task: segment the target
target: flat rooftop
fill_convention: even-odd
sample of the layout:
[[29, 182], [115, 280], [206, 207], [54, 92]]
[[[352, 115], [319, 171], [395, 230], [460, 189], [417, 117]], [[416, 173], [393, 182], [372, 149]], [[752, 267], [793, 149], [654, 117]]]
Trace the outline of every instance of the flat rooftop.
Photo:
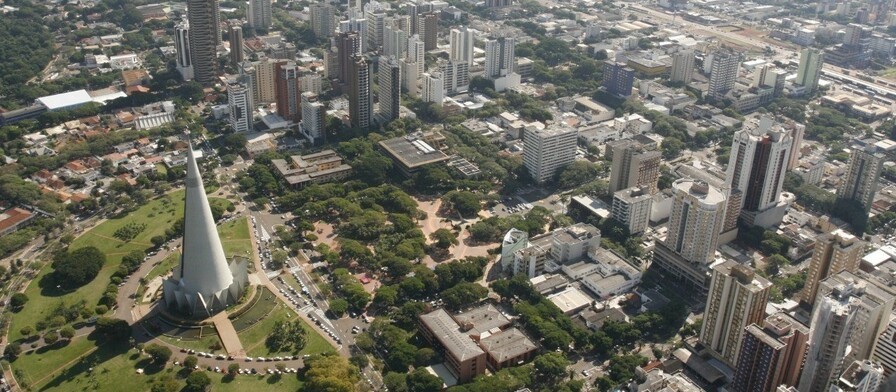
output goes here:
[[563, 291], [547, 297], [554, 304], [564, 313], [568, 313], [576, 309], [586, 307], [591, 303], [592, 299], [581, 290], [574, 287], [570, 287]]
[[496, 362], [501, 363], [529, 352], [537, 350], [537, 346], [524, 334], [516, 328], [511, 328], [482, 339], [480, 343], [482, 347]]
[[394, 159], [398, 161], [404, 166], [409, 169], [413, 169], [430, 164], [445, 161], [449, 159], [447, 155], [421, 139], [409, 135], [381, 141], [378, 144]]
[[481, 334], [497, 328], [503, 328], [512, 322], [506, 317], [494, 306], [490, 304], [471, 309], [465, 312], [454, 315], [454, 319], [459, 326], [467, 333], [476, 333]]

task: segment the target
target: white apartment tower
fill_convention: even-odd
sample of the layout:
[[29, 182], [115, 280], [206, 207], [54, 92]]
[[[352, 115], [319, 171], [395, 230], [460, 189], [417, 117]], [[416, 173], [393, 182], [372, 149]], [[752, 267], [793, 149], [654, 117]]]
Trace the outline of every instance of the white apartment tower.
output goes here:
[[742, 341], [746, 327], [755, 323], [761, 323], [765, 317], [765, 313], [771, 282], [755, 273], [751, 268], [730, 260], [712, 266], [712, 278], [706, 305], [703, 323], [700, 335], [700, 342], [708, 348], [711, 354], [730, 366], [736, 364], [742, 345]]
[[401, 85], [402, 91], [405, 91], [410, 97], [420, 98], [420, 90], [419, 86], [420, 74], [418, 74], [418, 68], [416, 63], [412, 62], [405, 58], [400, 61], [401, 73]]
[[326, 107], [323, 103], [319, 102], [317, 95], [311, 92], [304, 92], [302, 95], [302, 118], [300, 124], [301, 133], [307, 137], [312, 144], [319, 144], [326, 141], [325, 123]]
[[800, 295], [800, 301], [811, 306], [815, 303], [820, 283], [824, 280], [843, 271], [856, 272], [864, 251], [864, 242], [853, 235], [841, 229], [818, 237], [814, 246], [810, 262], [809, 269], [805, 284]]
[[367, 25], [366, 39], [367, 43], [367, 49], [374, 52], [382, 46], [384, 34], [384, 30], [386, 23], [386, 13], [379, 11], [369, 11], [366, 13]]
[[858, 202], [864, 209], [866, 213], [870, 210], [877, 190], [885, 156], [877, 151], [875, 146], [869, 146], [864, 149], [859, 149], [853, 150], [850, 157], [848, 170], [837, 193], [838, 199], [845, 200], [852, 200]]
[[422, 82], [423, 86], [421, 99], [425, 102], [431, 102], [441, 106], [445, 96], [444, 82], [442, 74], [439, 72], [433, 72], [431, 73], [424, 73], [422, 77]]
[[189, 23], [186, 19], [177, 24], [175, 31], [176, 64], [176, 68], [181, 75], [184, 81], [188, 81], [193, 79], [193, 71], [190, 47], [189, 34]]
[[524, 145], [523, 156], [524, 164], [533, 179], [539, 183], [543, 183], [553, 180], [558, 171], [573, 162], [577, 143], [577, 131], [573, 128], [556, 126], [543, 129], [531, 127], [526, 128], [524, 135]]
[[689, 262], [707, 265], [713, 261], [718, 242], [718, 236], [723, 225], [726, 205], [726, 196], [721, 190], [707, 183], [690, 179], [678, 179], [673, 184], [673, 204], [668, 226], [669, 230], [664, 243], [669, 248]]
[[690, 83], [694, 69], [695, 59], [694, 51], [689, 49], [682, 49], [672, 55], [673, 61], [669, 80], [672, 82], [677, 82]]
[[808, 94], [812, 94], [817, 89], [824, 62], [824, 52], [818, 49], [812, 48], [806, 48], [801, 51], [797, 77], [794, 83], [798, 85], [803, 86]]
[[314, 73], [310, 73], [300, 77], [300, 91], [303, 93], [310, 92], [316, 95], [320, 94], [322, 90], [322, 78], [320, 74]]
[[708, 89], [707, 96], [718, 99], [724, 97], [727, 92], [734, 88], [740, 63], [740, 55], [726, 50], [720, 50], [713, 53], [711, 64], [711, 70]]
[[253, 128], [253, 117], [254, 107], [252, 90], [245, 81], [235, 80], [227, 83], [228, 104], [230, 125], [234, 132], [239, 133], [250, 132]]
[[469, 63], [468, 62], [447, 61], [439, 62], [439, 70], [443, 76], [443, 82], [446, 95], [450, 95], [468, 91], [470, 82]]
[[404, 58], [407, 53], [408, 47], [408, 36], [406, 31], [400, 29], [395, 25], [390, 23], [384, 27], [383, 48], [383, 55], [394, 57], [397, 59]]
[[471, 65], [473, 61], [474, 45], [474, 37], [473, 30], [469, 29], [466, 26], [458, 29], [451, 29], [449, 39], [450, 46], [449, 57], [450, 60], [459, 61], [464, 61]]
[[647, 229], [652, 205], [652, 195], [647, 188], [637, 187], [633, 187], [620, 190], [613, 194], [612, 213], [612, 218], [625, 225], [628, 229], [631, 235], [636, 235], [643, 232]]
[[488, 79], [495, 79], [511, 73], [515, 71], [515, 39], [508, 37], [501, 37], [501, 38], [486, 41], [486, 46], [485, 50], [486, 54], [485, 71], [484, 77]]
[[335, 9], [332, 5], [323, 3], [324, 4], [314, 4], [310, 6], [310, 10], [311, 28], [316, 37], [323, 38], [332, 36], [335, 32], [336, 27], [335, 22]]
[[271, 28], [272, 24], [272, 0], [248, 0], [248, 8], [247, 17], [249, 26], [257, 30], [267, 30]]

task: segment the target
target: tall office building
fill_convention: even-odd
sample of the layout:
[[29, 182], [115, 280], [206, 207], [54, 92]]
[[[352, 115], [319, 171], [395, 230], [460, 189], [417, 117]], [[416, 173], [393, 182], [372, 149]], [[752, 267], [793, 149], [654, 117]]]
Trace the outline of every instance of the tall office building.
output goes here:
[[780, 199], [792, 144], [790, 132], [775, 125], [774, 119], [769, 116], [762, 116], [759, 121], [748, 123], [739, 131], [734, 134], [726, 178], [726, 187], [742, 193], [741, 205], [736, 207], [738, 211], [728, 211], [729, 215], [737, 212], [746, 224], [767, 227], [780, 223], [786, 211], [787, 205]]
[[[325, 50], [323, 55], [324, 69], [324, 76], [328, 79], [338, 79], [339, 69], [339, 62], [337, 49], [334, 46], [329, 49]], [[335, 44], [335, 39], [333, 41]]]
[[737, 361], [742, 345], [742, 340], [747, 326], [761, 322], [764, 318], [771, 282], [755, 273], [750, 267], [739, 264], [731, 259], [712, 266], [712, 277], [699, 340], [706, 347], [712, 355], [728, 365], [733, 367]]
[[790, 159], [787, 168], [788, 172], [799, 165], [799, 161], [801, 157], [801, 149], [805, 133], [805, 125], [793, 122], [788, 122], [788, 127], [790, 127], [791, 137], [793, 141], [790, 155]]
[[804, 48], [801, 52], [797, 77], [794, 83], [798, 85], [803, 86], [808, 94], [812, 94], [817, 89], [824, 62], [824, 53], [822, 50], [813, 48]]
[[361, 55], [361, 38], [358, 32], [341, 32], [337, 37], [336, 41], [338, 54], [338, 61], [339, 67], [338, 78], [342, 84], [347, 84], [351, 77], [351, 70], [353, 66], [354, 58]]
[[419, 16], [419, 24], [417, 33], [422, 36], [424, 44], [424, 49], [427, 51], [433, 50], [437, 48], [438, 30], [438, 13], [427, 13]]
[[623, 97], [627, 97], [631, 95], [632, 91], [634, 76], [634, 70], [624, 63], [607, 61], [604, 66], [602, 85], [609, 93]]
[[[841, 376], [833, 383], [829, 392], [876, 392], [893, 391], [892, 381], [888, 381], [884, 376], [881, 364], [870, 360], [857, 360], [846, 366]], [[884, 384], [889, 384], [885, 388]]]
[[272, 25], [272, 0], [248, 0], [248, 6], [247, 17], [249, 26], [256, 30], [262, 30], [266, 31], [270, 29]]
[[408, 47], [406, 56], [409, 61], [417, 65], [417, 74], [422, 75], [425, 71], [425, 46], [419, 35], [415, 34], [408, 38]]
[[734, 88], [740, 63], [740, 55], [727, 50], [720, 50], [712, 53], [711, 67], [708, 92], [706, 96], [718, 99], [723, 98], [727, 92]]
[[219, 29], [220, 19], [219, 4], [217, 0], [188, 0], [188, 6], [187, 15], [189, 23], [189, 44], [195, 81], [205, 85], [209, 85], [215, 82], [218, 73], [217, 46], [220, 42], [220, 33]]
[[474, 31], [466, 27], [462, 27], [458, 29], [451, 29], [449, 39], [450, 46], [449, 55], [449, 60], [461, 61], [465, 61], [472, 64], [473, 60], [474, 46]]
[[277, 65], [282, 62], [265, 58], [253, 63], [256, 72], [255, 95], [257, 103], [274, 103], [277, 99], [276, 75]]
[[767, 317], [763, 323], [753, 324], [746, 327], [740, 352], [735, 368], [734, 378], [731, 384], [733, 392], [775, 392], [778, 386], [784, 385], [794, 387], [798, 384], [808, 346], [809, 328], [788, 314], [781, 312]]
[[299, 68], [294, 61], [277, 63], [275, 72], [276, 78], [276, 91], [277, 113], [284, 119], [291, 122], [296, 123], [300, 120], [301, 116], [300, 104], [301, 94], [299, 86]]
[[608, 186], [609, 193], [613, 194], [619, 190], [634, 187], [644, 187], [649, 194], [656, 194], [662, 159], [661, 153], [653, 146], [644, 144], [632, 139], [623, 139], [608, 143], [607, 148], [612, 151], [611, 177]]
[[335, 8], [329, 4], [322, 3], [320, 4], [314, 4], [310, 6], [310, 19], [312, 31], [317, 38], [324, 38], [332, 36], [335, 32], [336, 28], [335, 23]]
[[858, 202], [864, 209], [866, 214], [870, 211], [878, 186], [883, 164], [886, 159], [882, 153], [877, 152], [876, 147], [872, 146], [868, 146], [864, 150], [860, 149], [853, 150], [850, 157], [848, 170], [842, 181], [840, 188], [838, 189], [837, 196], [839, 200], [850, 200]]
[[363, 13], [358, 12], [358, 15], [350, 14], [350, 18], [339, 22], [339, 33], [357, 32], [359, 36], [359, 48], [358, 53], [365, 53], [369, 50], [366, 37], [368, 33], [368, 20], [363, 18]]
[[711, 284], [711, 275], [708, 267], [714, 260], [715, 251], [718, 245], [719, 234], [723, 226], [727, 202], [726, 195], [720, 189], [705, 182], [691, 179], [678, 179], [672, 185], [673, 198], [667, 233], [665, 240], [656, 242], [652, 267], [660, 268], [667, 276], [683, 281], [686, 286], [694, 289], [695, 296], [707, 292]]
[[372, 51], [376, 51], [382, 47], [384, 32], [384, 28], [386, 24], [386, 13], [379, 11], [368, 11], [365, 15], [367, 22], [367, 33], [366, 38], [367, 46], [367, 50]]
[[176, 25], [175, 30], [176, 66], [176, 68], [181, 75], [183, 80], [186, 81], [192, 80], [194, 75], [193, 73], [192, 56], [190, 48], [189, 31], [189, 23], [186, 19]]
[[783, 92], [785, 84], [785, 79], [787, 74], [784, 70], [776, 68], [773, 64], [765, 64], [758, 67], [754, 73], [754, 80], [750, 86], [759, 89], [773, 88], [773, 91], [771, 95], [762, 95], [760, 99], [760, 104], [770, 103], [775, 97], [779, 97]]
[[439, 70], [443, 76], [443, 82], [446, 94], [451, 95], [468, 91], [470, 82], [469, 63], [453, 61], [452, 60], [439, 62]]
[[251, 87], [243, 80], [236, 79], [228, 82], [227, 86], [229, 119], [232, 130], [237, 133], [250, 132], [253, 128], [253, 119], [254, 105]]
[[411, 97], [420, 98], [420, 89], [419, 85], [420, 75], [418, 72], [417, 64], [406, 59], [399, 60], [401, 79], [401, 89]]
[[371, 92], [370, 62], [362, 56], [359, 56], [350, 61], [351, 69], [348, 86], [349, 110], [351, 126], [355, 128], [366, 129], [370, 127], [372, 118], [373, 98]]
[[404, 58], [407, 53], [408, 47], [408, 36], [406, 31], [402, 30], [396, 25], [391, 22], [384, 27], [383, 48], [383, 56], [392, 57], [399, 59]]
[[856, 272], [864, 250], [864, 243], [853, 235], [839, 229], [831, 233], [823, 235], [817, 238], [813, 251], [805, 284], [799, 299], [805, 304], [812, 306], [815, 302], [820, 282], [829, 277], [843, 271]]
[[653, 197], [648, 188], [635, 187], [620, 190], [613, 193], [612, 214], [613, 219], [621, 223], [627, 227], [631, 235], [636, 235], [642, 233], [647, 229], [649, 220]]
[[875, 284], [848, 271], [843, 271], [828, 278], [820, 285], [817, 299], [812, 314], [811, 331], [809, 341], [809, 348], [799, 386], [800, 392], [827, 392], [843, 372], [844, 368], [856, 360], [868, 359], [874, 351], [877, 337], [883, 332], [891, 315], [894, 302], [894, 293], [889, 289]]
[[378, 98], [379, 104], [378, 119], [380, 123], [386, 123], [399, 117], [400, 102], [401, 90], [400, 86], [401, 80], [399, 62], [393, 57], [380, 56], [378, 66]]
[[409, 29], [408, 34], [411, 35], [419, 34], [418, 30], [420, 21], [419, 20], [418, 6], [413, 3], [407, 3], [404, 5], [407, 10], [408, 21], [409, 25]]
[[896, 315], [891, 315], [889, 322], [885, 330], [879, 337], [872, 356], [872, 359], [882, 364], [885, 377], [891, 377], [896, 371]]
[[257, 92], [257, 88], [258, 78], [257, 71], [253, 63], [248, 61], [244, 61], [237, 66], [238, 74], [238, 79], [245, 83], [247, 88], [249, 89], [253, 104], [253, 109], [255, 104], [259, 102]]
[[444, 81], [441, 72], [433, 72], [431, 73], [424, 73], [422, 77], [422, 82], [423, 86], [421, 99], [425, 102], [431, 102], [441, 106], [445, 96]]
[[673, 58], [672, 67], [669, 80], [672, 82], [682, 82], [686, 84], [690, 83], [693, 74], [695, 59], [694, 51], [689, 49], [683, 49], [673, 54]]
[[238, 67], [244, 60], [244, 49], [243, 42], [242, 27], [234, 24], [230, 24], [228, 33], [230, 48], [230, 59], [231, 63], [234, 67]]
[[326, 142], [326, 127], [325, 123], [326, 113], [326, 106], [318, 100], [318, 96], [311, 92], [304, 92], [302, 95], [302, 117], [300, 125], [300, 132], [307, 137], [312, 144], [321, 144]]
[[523, 156], [524, 164], [532, 178], [539, 183], [543, 183], [553, 180], [556, 174], [563, 168], [573, 162], [577, 143], [577, 132], [574, 128], [556, 126], [543, 129], [538, 129], [534, 127], [527, 127], [524, 133], [524, 145]]
[[486, 41], [485, 50], [485, 72], [484, 77], [488, 79], [496, 79], [509, 74], [515, 71], [515, 39], [510, 37], [502, 37], [500, 38]]

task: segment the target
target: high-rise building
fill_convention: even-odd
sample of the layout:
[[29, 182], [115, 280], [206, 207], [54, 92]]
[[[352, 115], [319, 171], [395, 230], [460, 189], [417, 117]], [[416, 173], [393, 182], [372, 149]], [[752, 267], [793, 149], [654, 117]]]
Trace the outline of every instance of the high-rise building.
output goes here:
[[887, 387], [883, 385], [888, 383], [884, 376], [881, 364], [868, 360], [857, 360], [849, 364], [841, 375], [831, 387], [830, 392], [880, 392], [892, 390], [892, 380]]
[[649, 220], [653, 197], [648, 188], [635, 187], [620, 190], [613, 193], [612, 214], [613, 219], [621, 223], [627, 227], [631, 235], [636, 235], [643, 232], [647, 229]]
[[348, 20], [340, 21], [339, 24], [339, 33], [357, 32], [359, 36], [359, 47], [358, 52], [359, 54], [368, 52], [369, 48], [366, 37], [368, 33], [368, 20], [363, 18], [363, 13], [359, 13], [356, 15], [352, 15]]
[[720, 50], [712, 53], [711, 67], [708, 92], [706, 96], [718, 99], [723, 98], [727, 92], [734, 88], [740, 63], [740, 55], [727, 50]]
[[763, 323], [750, 325], [746, 327], [740, 352], [735, 369], [734, 378], [731, 384], [734, 392], [775, 392], [778, 386], [784, 385], [794, 387], [798, 384], [808, 346], [809, 328], [788, 314], [781, 312], [767, 317]]
[[814, 305], [820, 282], [829, 277], [843, 271], [855, 272], [858, 268], [864, 249], [864, 243], [853, 235], [839, 229], [831, 233], [823, 235], [817, 238], [813, 251], [805, 284], [800, 296], [801, 302], [810, 306]]
[[425, 102], [431, 102], [441, 106], [444, 99], [444, 81], [441, 72], [433, 72], [431, 73], [424, 73], [422, 77], [422, 82], [423, 86], [421, 99]]
[[335, 9], [332, 5], [324, 3], [310, 5], [310, 19], [312, 31], [316, 37], [321, 38], [329, 37], [333, 35], [335, 31]]
[[339, 64], [338, 53], [335, 47], [331, 47], [331, 48], [324, 51], [323, 59], [324, 65], [324, 76], [328, 79], [338, 79], [339, 69]]
[[712, 266], [712, 276], [699, 341], [708, 348], [710, 354], [731, 367], [736, 363], [742, 346], [742, 340], [747, 326], [761, 322], [764, 318], [771, 282], [755, 273], [750, 267], [739, 264], [731, 259]]
[[891, 377], [896, 371], [896, 315], [891, 315], [889, 322], [884, 332], [879, 337], [872, 356], [873, 360], [880, 362], [883, 368], [885, 377]]
[[366, 11], [367, 27], [367, 33], [366, 37], [367, 47], [368, 51], [375, 51], [381, 48], [382, 46], [384, 34], [384, 28], [386, 24], [386, 13], [379, 11]]
[[631, 95], [632, 91], [634, 76], [634, 70], [625, 63], [607, 61], [604, 66], [602, 86], [610, 93], [619, 96], [626, 97]]
[[351, 70], [353, 66], [354, 58], [361, 55], [361, 37], [357, 32], [351, 31], [340, 33], [337, 37], [336, 41], [337, 45], [339, 70], [338, 77], [341, 83], [346, 84], [350, 80]]
[[451, 29], [449, 39], [450, 46], [449, 57], [450, 60], [459, 61], [463, 61], [472, 64], [473, 60], [474, 46], [474, 37], [473, 30], [469, 29], [466, 27], [462, 27], [458, 29]]
[[608, 143], [608, 147], [612, 152], [612, 159], [610, 183], [608, 185], [608, 190], [611, 195], [620, 190], [633, 187], [643, 187], [650, 194], [656, 193], [662, 158], [661, 153], [652, 146], [644, 144], [632, 139], [624, 139]]
[[418, 30], [420, 21], [419, 22], [418, 6], [413, 3], [406, 3], [405, 5], [407, 12], [409, 27], [408, 34], [411, 35], [419, 34]]
[[257, 103], [273, 103], [277, 101], [277, 92], [276, 73], [277, 67], [280, 62], [270, 59], [262, 59], [253, 64], [256, 72], [255, 94]]
[[423, 37], [424, 49], [427, 51], [433, 50], [437, 48], [438, 30], [438, 13], [427, 13], [419, 16], [419, 24], [417, 33]]
[[451, 95], [468, 91], [470, 82], [469, 63], [453, 61], [452, 60], [439, 62], [439, 69], [443, 77], [443, 82], [446, 95]]
[[754, 73], [754, 79], [751, 86], [760, 89], [766, 88], [764, 89], [772, 88], [773, 90], [772, 95], [763, 95], [760, 99], [760, 104], [770, 103], [773, 99], [780, 96], [783, 92], [785, 84], [785, 79], [787, 74], [784, 70], [776, 68], [773, 64], [765, 64], [758, 67]]
[[192, 56], [190, 48], [189, 31], [189, 22], [186, 20], [182, 20], [175, 28], [175, 33], [176, 63], [176, 68], [181, 75], [183, 80], [186, 81], [192, 80], [194, 75], [193, 73]]
[[193, 316], [210, 317], [238, 301], [248, 283], [247, 265], [248, 259], [236, 255], [229, 264], [220, 240], [193, 150], [191, 144], [187, 153], [186, 188], [184, 211], [184, 222], [183, 251], [179, 265], [175, 269], [172, 275], [163, 282], [163, 292], [168, 311], [181, 313]]
[[325, 123], [326, 111], [325, 105], [318, 100], [318, 96], [311, 92], [304, 92], [302, 95], [302, 119], [300, 125], [300, 132], [313, 144], [320, 144], [326, 142], [326, 127]]
[[209, 85], [215, 82], [218, 72], [217, 47], [220, 42], [220, 33], [219, 29], [220, 19], [219, 4], [217, 0], [188, 0], [188, 6], [187, 15], [189, 23], [189, 44], [195, 81], [205, 85]]
[[244, 61], [237, 65], [238, 75], [239, 73], [238, 79], [244, 83], [249, 90], [254, 107], [255, 103], [259, 102], [257, 92], [258, 75], [255, 67], [253, 63], [248, 61]]
[[556, 126], [543, 129], [528, 126], [524, 133], [524, 143], [523, 158], [524, 164], [532, 178], [539, 183], [543, 183], [553, 180], [556, 174], [563, 168], [573, 162], [577, 143], [577, 132], [574, 128]]
[[401, 91], [400, 84], [401, 80], [399, 63], [394, 57], [380, 56], [378, 66], [378, 98], [379, 104], [378, 119], [380, 123], [386, 123], [399, 117], [400, 101]]
[[355, 128], [366, 129], [370, 128], [372, 117], [373, 99], [371, 91], [370, 62], [365, 58], [359, 55], [350, 62], [351, 68], [350, 79], [348, 85], [349, 110], [351, 126]]
[[884, 330], [891, 315], [894, 302], [894, 293], [889, 289], [875, 284], [848, 271], [843, 271], [824, 280], [819, 288], [818, 297], [812, 312], [812, 320], [810, 327], [809, 349], [798, 389], [803, 392], [827, 392], [843, 372], [844, 368], [856, 360], [868, 359], [872, 353], [878, 336]]
[[866, 214], [870, 211], [877, 190], [885, 156], [877, 151], [875, 146], [869, 146], [864, 149], [856, 149], [851, 153], [847, 172], [843, 179], [837, 194], [839, 200], [851, 200], [857, 202], [863, 207]]
[[655, 248], [653, 265], [660, 269], [669, 276], [681, 280], [688, 286], [696, 289], [696, 294], [706, 293], [711, 283], [709, 265], [713, 262], [720, 232], [723, 226], [727, 202], [726, 195], [720, 189], [705, 182], [684, 178], [675, 181], [672, 186], [673, 196], [673, 203], [668, 225], [668, 232], [664, 241], [657, 241]]
[[253, 29], [267, 31], [272, 25], [272, 0], [248, 0], [248, 6], [247, 17], [249, 26]]
[[485, 50], [485, 72], [484, 77], [488, 79], [496, 79], [514, 72], [516, 63], [515, 58], [515, 39], [510, 37], [501, 37], [496, 39], [486, 41]]
[[425, 51], [424, 42], [421, 40], [419, 35], [416, 34], [408, 38], [407, 60], [417, 65], [417, 74], [422, 75], [425, 71]]
[[787, 169], [789, 171], [798, 166], [801, 155], [801, 149], [805, 133], [805, 125], [789, 121], [788, 126], [791, 132], [791, 136], [793, 140], [790, 154], [790, 158]]
[[410, 97], [420, 98], [420, 90], [419, 85], [420, 75], [418, 72], [417, 64], [406, 59], [403, 59], [399, 62], [401, 70], [401, 85], [402, 91], [407, 93]]
[[229, 30], [228, 34], [230, 47], [230, 59], [231, 63], [234, 67], [238, 67], [244, 60], [244, 49], [243, 42], [242, 27], [232, 23], [229, 26]]
[[739, 211], [728, 211], [729, 215], [737, 212], [746, 224], [767, 227], [780, 223], [786, 211], [787, 205], [780, 199], [792, 144], [792, 139], [789, 131], [775, 125], [774, 119], [769, 116], [762, 116], [759, 120], [747, 124], [739, 131], [734, 134], [726, 178], [726, 187], [742, 192], [741, 205], [736, 207]]
[[399, 29], [399, 27], [393, 23], [389, 23], [384, 27], [383, 48], [383, 55], [400, 59], [406, 56], [408, 48], [408, 36], [406, 31]]
[[818, 49], [812, 48], [804, 48], [801, 52], [797, 77], [794, 83], [804, 87], [808, 94], [812, 94], [817, 89], [824, 62], [824, 52]]
[[299, 82], [299, 69], [295, 62], [290, 61], [277, 64], [275, 73], [276, 77], [276, 91], [277, 113], [284, 119], [291, 122], [296, 123], [301, 119], [300, 101], [301, 97]]
[[311, 73], [300, 77], [300, 90], [303, 94], [307, 92], [310, 92], [316, 95], [320, 94], [322, 90], [322, 79], [320, 75], [316, 73]]
[[669, 80], [672, 82], [682, 82], [687, 84], [691, 81], [694, 68], [695, 58], [694, 51], [689, 49], [683, 49], [673, 54], [673, 58], [672, 67]]
[[252, 131], [253, 127], [253, 118], [254, 106], [251, 87], [243, 80], [235, 80], [228, 81], [227, 88], [229, 116], [230, 124], [233, 131], [239, 133]]

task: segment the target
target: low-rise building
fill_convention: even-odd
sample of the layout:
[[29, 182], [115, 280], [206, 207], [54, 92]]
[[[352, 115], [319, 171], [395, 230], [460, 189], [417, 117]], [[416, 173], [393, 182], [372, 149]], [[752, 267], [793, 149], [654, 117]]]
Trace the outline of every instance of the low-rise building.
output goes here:
[[36, 217], [36, 215], [24, 209], [15, 207], [17, 208], [12, 208], [0, 213], [0, 236], [12, 233], [27, 225], [29, 223]]
[[342, 158], [336, 154], [334, 150], [324, 150], [317, 153], [299, 156], [295, 155], [290, 157], [289, 161], [282, 159], [277, 159], [270, 161], [275, 170], [287, 183], [291, 188], [300, 188], [313, 183], [321, 183], [339, 180], [346, 178], [351, 174], [351, 166], [343, 162]]
[[410, 176], [418, 171], [423, 167], [427, 165], [439, 163], [449, 160], [451, 158], [439, 149], [440, 144], [444, 141], [444, 136], [437, 132], [419, 132], [409, 135], [381, 141], [377, 145], [392, 159], [396, 166], [405, 175]]

